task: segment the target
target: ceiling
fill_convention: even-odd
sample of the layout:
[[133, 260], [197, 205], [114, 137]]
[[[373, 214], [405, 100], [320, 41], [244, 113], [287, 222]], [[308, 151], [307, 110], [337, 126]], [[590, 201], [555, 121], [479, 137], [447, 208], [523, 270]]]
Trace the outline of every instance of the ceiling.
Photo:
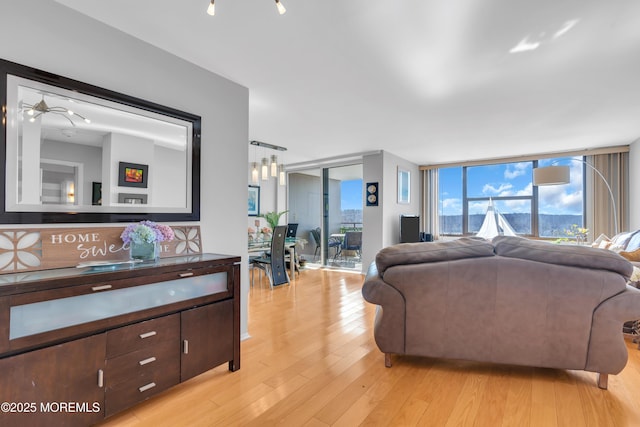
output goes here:
[[250, 88], [250, 140], [259, 140], [289, 148], [284, 159], [288, 164], [375, 150], [385, 150], [421, 165], [628, 144], [640, 138], [640, 3], [636, 0], [484, 0], [416, 0], [412, 1], [352, 0], [338, 2], [323, 0], [281, 0], [288, 12], [279, 16], [273, 0], [216, 0], [216, 16], [206, 15], [209, 0], [55, 0], [60, 3]]

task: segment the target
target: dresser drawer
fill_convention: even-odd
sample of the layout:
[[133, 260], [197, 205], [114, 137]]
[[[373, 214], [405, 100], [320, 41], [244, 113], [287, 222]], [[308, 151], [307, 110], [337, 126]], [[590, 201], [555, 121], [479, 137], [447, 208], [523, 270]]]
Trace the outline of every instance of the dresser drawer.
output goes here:
[[176, 340], [170, 340], [161, 342], [154, 346], [148, 347], [113, 358], [106, 360], [105, 377], [106, 387], [113, 387], [120, 383], [133, 379], [135, 377], [147, 375], [158, 370], [169, 361], [173, 360], [180, 361], [180, 343]]
[[180, 382], [180, 365], [179, 358], [172, 358], [172, 360], [167, 360], [157, 365], [155, 369], [115, 385], [106, 387], [105, 392], [105, 416], [109, 416], [115, 413], [127, 408], [175, 385]]
[[107, 332], [107, 340], [106, 357], [109, 359], [144, 348], [151, 348], [161, 342], [168, 341], [179, 342], [180, 338], [180, 316], [177, 314], [172, 315], [151, 320], [112, 330]]

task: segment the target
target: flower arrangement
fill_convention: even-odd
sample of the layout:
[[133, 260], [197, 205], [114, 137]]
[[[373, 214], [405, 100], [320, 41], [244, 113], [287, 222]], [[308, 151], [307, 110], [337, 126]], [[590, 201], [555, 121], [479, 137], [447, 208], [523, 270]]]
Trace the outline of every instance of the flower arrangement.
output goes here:
[[121, 238], [125, 244], [129, 244], [134, 243], [138, 244], [143, 243], [150, 243], [166, 241], [171, 241], [175, 236], [173, 230], [168, 225], [158, 224], [152, 221], [145, 220], [137, 224], [129, 224], [122, 233]]
[[570, 238], [574, 238], [578, 244], [585, 244], [587, 241], [587, 237], [590, 229], [581, 227], [576, 224], [572, 224], [569, 229], [564, 229], [562, 233], [566, 236], [556, 239], [555, 243], [569, 242]]

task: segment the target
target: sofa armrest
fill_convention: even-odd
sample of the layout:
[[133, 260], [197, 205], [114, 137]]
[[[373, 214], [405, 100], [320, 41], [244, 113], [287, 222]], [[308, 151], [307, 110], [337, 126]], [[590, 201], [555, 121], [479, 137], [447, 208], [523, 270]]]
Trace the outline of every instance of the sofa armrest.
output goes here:
[[405, 300], [401, 293], [396, 289], [383, 281], [379, 274], [375, 263], [372, 263], [368, 270], [362, 290], [362, 294], [365, 300], [373, 304], [378, 305], [374, 324], [374, 335], [376, 343], [381, 351], [385, 353], [403, 354], [405, 351]]
[[624, 322], [640, 318], [640, 290], [627, 285], [626, 290], [602, 302], [594, 312], [591, 336], [585, 369], [594, 372], [616, 374], [620, 372], [626, 364], [628, 356], [627, 348], [622, 337], [622, 327]]

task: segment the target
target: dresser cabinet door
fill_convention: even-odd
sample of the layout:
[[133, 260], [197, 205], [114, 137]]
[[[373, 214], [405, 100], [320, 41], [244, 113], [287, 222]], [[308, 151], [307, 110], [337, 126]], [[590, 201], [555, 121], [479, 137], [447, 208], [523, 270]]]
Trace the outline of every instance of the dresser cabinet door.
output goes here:
[[181, 332], [182, 346], [181, 369], [181, 382], [186, 380], [226, 362], [233, 360], [234, 356], [233, 349], [233, 300], [228, 300], [184, 311], [181, 315]]
[[0, 417], [0, 426], [47, 426], [86, 426], [99, 422], [104, 416], [104, 390], [101, 383], [105, 362], [106, 339], [104, 333], [94, 336], [6, 358], [0, 360], [0, 402], [4, 402]]

